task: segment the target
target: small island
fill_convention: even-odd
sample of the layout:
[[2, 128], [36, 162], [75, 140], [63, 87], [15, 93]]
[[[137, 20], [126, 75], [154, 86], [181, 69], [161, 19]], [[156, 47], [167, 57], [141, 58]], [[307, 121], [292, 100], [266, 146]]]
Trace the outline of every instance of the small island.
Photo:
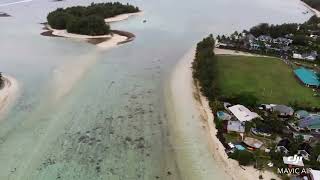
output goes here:
[[[109, 40], [114, 37], [118, 38], [118, 40], [122, 42], [132, 38], [135, 36], [132, 34], [127, 32], [116, 30], [111, 30], [109, 23], [126, 19], [130, 16], [136, 14], [140, 12], [139, 8], [132, 5], [126, 4], [125, 5], [118, 2], [110, 2], [106, 3], [93, 3], [87, 7], [81, 6], [70, 7], [65, 9], [59, 8], [54, 11], [49, 13], [47, 17], [46, 32], [42, 33], [42, 35], [49, 36], [67, 37], [71, 38], [86, 39], [90, 43], [97, 44]], [[118, 16], [122, 16], [122, 18], [117, 18]]]

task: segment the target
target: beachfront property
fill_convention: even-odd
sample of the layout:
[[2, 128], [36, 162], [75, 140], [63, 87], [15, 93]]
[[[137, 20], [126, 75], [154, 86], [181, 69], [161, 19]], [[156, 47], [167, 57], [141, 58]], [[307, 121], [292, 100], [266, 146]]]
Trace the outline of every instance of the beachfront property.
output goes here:
[[320, 81], [318, 75], [313, 71], [309, 69], [304, 68], [302, 67], [303, 68], [299, 68], [295, 70], [294, 69], [294, 73], [299, 80], [306, 86], [309, 87], [313, 87], [318, 88], [320, 85]]
[[247, 108], [245, 106], [241, 105], [237, 104], [239, 105], [235, 105], [228, 108], [228, 109], [240, 122], [251, 121], [253, 119], [261, 117], [257, 114], [258, 113], [252, 112]]

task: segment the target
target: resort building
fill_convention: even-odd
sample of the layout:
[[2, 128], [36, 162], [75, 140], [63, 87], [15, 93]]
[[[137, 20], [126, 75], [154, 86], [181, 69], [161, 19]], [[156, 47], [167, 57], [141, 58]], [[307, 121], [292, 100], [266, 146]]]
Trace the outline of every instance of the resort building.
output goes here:
[[251, 121], [253, 119], [260, 117], [257, 113], [253, 112], [252, 113], [249, 109], [242, 105], [235, 105], [228, 108], [228, 109], [239, 121], [243, 122], [247, 121]]
[[316, 73], [313, 71], [309, 69], [304, 68], [301, 68], [294, 70], [294, 72], [296, 76], [302, 83], [308, 87], [318, 87], [320, 86], [320, 82], [318, 77]]
[[314, 115], [311, 115], [303, 119], [298, 122], [300, 128], [305, 128], [310, 129], [308, 130], [319, 131], [320, 129], [320, 115], [316, 114], [312, 114]]

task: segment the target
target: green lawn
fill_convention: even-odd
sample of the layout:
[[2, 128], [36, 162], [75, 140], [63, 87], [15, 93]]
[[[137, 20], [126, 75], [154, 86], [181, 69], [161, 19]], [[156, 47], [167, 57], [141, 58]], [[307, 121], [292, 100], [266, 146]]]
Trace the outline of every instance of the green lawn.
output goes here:
[[277, 58], [259, 57], [231, 56], [225, 56], [221, 55], [217, 57], [217, 80], [221, 95], [227, 96], [239, 94], [245, 92], [251, 93], [257, 97], [261, 103], [269, 103], [288, 104], [295, 101], [304, 106], [313, 106], [320, 107], [320, 97], [313, 97], [312, 89], [305, 87], [296, 79], [292, 70], [287, 65]]

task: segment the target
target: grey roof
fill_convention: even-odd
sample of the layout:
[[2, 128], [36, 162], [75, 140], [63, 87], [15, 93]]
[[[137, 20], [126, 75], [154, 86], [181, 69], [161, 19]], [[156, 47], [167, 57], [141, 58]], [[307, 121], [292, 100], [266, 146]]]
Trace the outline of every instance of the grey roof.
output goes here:
[[277, 105], [272, 107], [273, 111], [280, 112], [278, 113], [283, 113], [288, 115], [292, 115], [294, 112], [294, 110], [290, 107], [283, 105]]
[[240, 132], [244, 132], [245, 131], [245, 127], [244, 124], [239, 121], [228, 121], [227, 128], [228, 131]]
[[286, 148], [287, 149], [289, 149], [290, 141], [287, 139], [283, 139], [280, 141], [279, 142], [277, 145], [278, 146], [282, 146]]

